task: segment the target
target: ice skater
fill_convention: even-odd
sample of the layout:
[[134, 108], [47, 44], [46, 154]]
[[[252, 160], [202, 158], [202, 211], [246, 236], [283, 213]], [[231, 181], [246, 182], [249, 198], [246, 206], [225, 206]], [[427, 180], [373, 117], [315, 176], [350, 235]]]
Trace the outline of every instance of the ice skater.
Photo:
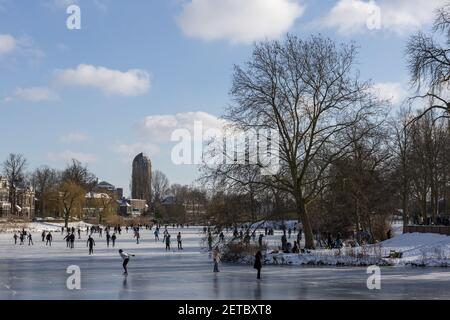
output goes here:
[[27, 234], [29, 235], [27, 237], [28, 241], [28, 245], [30, 246], [31, 245], [35, 245], [33, 243], [32, 236], [31, 232]]
[[70, 248], [73, 249], [74, 249], [75, 235], [75, 233], [72, 233], [69, 238], [70, 242]]
[[119, 249], [119, 253], [123, 260], [123, 264], [124, 272], [123, 274], [126, 275], [128, 274], [127, 270], [127, 266], [129, 262], [130, 258], [131, 257], [135, 257], [135, 255], [128, 253], [125, 252], [121, 249]]
[[177, 240], [178, 250], [183, 250], [182, 244], [181, 233], [180, 231], [177, 236]]
[[49, 232], [46, 237], [46, 247], [48, 244], [51, 248], [52, 245], [52, 242], [53, 238], [51, 232]]
[[17, 245], [17, 241], [18, 237], [16, 233], [15, 232], [13, 237], [14, 239], [14, 244]]
[[87, 240], [87, 247], [89, 247], [89, 255], [93, 254], [94, 252], [93, 247], [95, 246], [95, 242], [93, 238], [90, 235], [89, 238]]
[[170, 251], [170, 236], [171, 238], [170, 234], [167, 233], [166, 237], [165, 235], [166, 250], [166, 251]]
[[208, 235], [208, 243], [209, 251], [212, 251], [212, 244], [213, 240], [211, 232], [209, 232]]
[[155, 231], [154, 230], [155, 242], [159, 241], [159, 230], [157, 227]]
[[66, 240], [66, 247], [68, 248], [70, 247], [70, 243], [71, 239], [70, 234], [68, 234], [62, 239], [65, 240]]
[[139, 231], [136, 230], [135, 233], [134, 237], [136, 238], [136, 244], [139, 244], [140, 235]]
[[257, 269], [257, 279], [261, 279], [261, 275], [262, 261], [262, 255], [261, 251], [258, 251], [255, 255], [255, 257], [254, 268]]
[[113, 233], [113, 235], [111, 237], [112, 243], [112, 247], [115, 247], [115, 243], [116, 239], [117, 238], [115, 233]]
[[42, 240], [42, 242], [45, 242], [46, 233], [44, 229], [41, 234]]
[[111, 237], [108, 231], [107, 230], [106, 237], [107, 246], [109, 249], [110, 239]]
[[219, 262], [221, 257], [220, 252], [218, 247], [215, 247], [212, 257], [213, 257], [214, 267], [213, 272], [219, 272]]

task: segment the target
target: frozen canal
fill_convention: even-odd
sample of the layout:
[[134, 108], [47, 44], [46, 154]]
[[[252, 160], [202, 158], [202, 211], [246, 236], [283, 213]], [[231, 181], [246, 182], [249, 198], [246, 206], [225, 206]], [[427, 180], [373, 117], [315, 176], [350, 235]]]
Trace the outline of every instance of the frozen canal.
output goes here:
[[[142, 231], [141, 243], [136, 245], [131, 233], [121, 233], [115, 248], [107, 248], [105, 239], [94, 235], [96, 241], [95, 254], [88, 257], [84, 232], [82, 240], [77, 240], [75, 250], [67, 249], [60, 233], [54, 233], [55, 242], [53, 247], [45, 247], [37, 232], [34, 237], [35, 246], [13, 244], [11, 233], [0, 233], [0, 299], [193, 299], [394, 299], [409, 299], [413, 298], [434, 299], [450, 299], [450, 269], [398, 267], [382, 268], [381, 290], [368, 290], [366, 286], [367, 275], [365, 268], [352, 268], [280, 266], [267, 266], [263, 268], [261, 281], [256, 280], [255, 270], [250, 266], [221, 264], [221, 273], [213, 274], [211, 260], [208, 254], [200, 252], [200, 237], [197, 228], [180, 229], [183, 235], [184, 251], [165, 252], [162, 241], [155, 243], [152, 231]], [[66, 268], [71, 265], [78, 265], [81, 270], [81, 290], [67, 290], [66, 285], [67, 276]], [[118, 247], [137, 255], [129, 264], [129, 274], [126, 278], [122, 273], [121, 259], [117, 253]], [[174, 240], [178, 231], [169, 229]], [[172, 241], [172, 246], [176, 247], [176, 241]]]

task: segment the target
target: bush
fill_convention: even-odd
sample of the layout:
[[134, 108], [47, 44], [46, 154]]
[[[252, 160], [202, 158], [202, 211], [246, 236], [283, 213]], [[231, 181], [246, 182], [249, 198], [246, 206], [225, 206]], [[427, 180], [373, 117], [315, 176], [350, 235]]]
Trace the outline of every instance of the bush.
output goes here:
[[222, 260], [230, 262], [236, 262], [244, 258], [249, 257], [253, 257], [258, 250], [264, 251], [267, 249], [267, 245], [265, 244], [261, 247], [256, 244], [245, 244], [242, 242], [230, 242], [223, 245], [221, 249], [222, 255]]

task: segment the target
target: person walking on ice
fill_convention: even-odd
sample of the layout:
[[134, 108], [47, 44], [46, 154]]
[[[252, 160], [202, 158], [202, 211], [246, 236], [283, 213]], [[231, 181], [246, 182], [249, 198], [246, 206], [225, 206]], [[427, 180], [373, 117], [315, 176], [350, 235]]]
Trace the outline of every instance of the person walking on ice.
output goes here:
[[212, 244], [213, 240], [211, 232], [208, 233], [208, 239], [207, 237], [208, 243], [209, 251], [212, 251]]
[[219, 262], [221, 257], [220, 252], [218, 247], [215, 247], [212, 257], [213, 257], [214, 267], [213, 272], [219, 272], [219, 266], [218, 268]]
[[127, 270], [127, 266], [129, 262], [130, 258], [131, 257], [135, 257], [135, 255], [125, 252], [121, 249], [119, 249], [119, 253], [123, 260], [123, 263], [124, 273], [122, 274], [126, 275], [128, 274]]
[[177, 236], [178, 251], [179, 250], [183, 250], [182, 246], [181, 233], [180, 231]]
[[254, 268], [257, 269], [257, 279], [261, 279], [261, 274], [260, 276], [262, 265], [262, 255], [261, 251], [258, 251], [255, 255], [255, 259]]
[[90, 235], [89, 238], [87, 240], [87, 247], [89, 247], [89, 255], [93, 254], [93, 247], [95, 246], [95, 242], [93, 238]]

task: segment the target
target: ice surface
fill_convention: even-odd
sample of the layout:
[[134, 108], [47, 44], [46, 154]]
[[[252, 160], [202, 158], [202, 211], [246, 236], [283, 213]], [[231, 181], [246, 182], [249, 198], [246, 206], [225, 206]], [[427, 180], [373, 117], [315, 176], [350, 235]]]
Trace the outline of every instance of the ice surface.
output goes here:
[[[88, 255], [86, 244], [86, 233], [82, 233], [83, 240], [77, 240], [73, 250], [67, 248], [60, 233], [54, 232], [55, 241], [51, 249], [42, 243], [39, 233], [34, 233], [34, 246], [13, 244], [12, 233], [0, 233], [0, 299], [214, 299], [377, 299], [450, 298], [450, 274], [447, 269], [435, 268], [388, 267], [382, 269], [382, 290], [368, 290], [366, 284], [368, 276], [365, 268], [332, 267], [264, 266], [262, 273], [262, 280], [257, 281], [255, 271], [251, 266], [221, 263], [218, 275], [212, 272], [213, 267], [210, 256], [200, 250], [201, 237], [199, 228], [181, 229], [168, 229], [174, 239], [179, 230], [182, 231], [184, 251], [176, 251], [176, 241], [172, 241], [173, 250], [167, 253], [162, 242], [154, 242], [153, 231], [145, 230], [141, 231], [141, 243], [137, 246], [131, 232], [120, 235], [115, 248], [107, 248], [105, 238], [99, 238], [98, 234], [93, 234], [97, 243], [93, 257]], [[81, 290], [68, 290], [66, 286], [67, 277], [66, 268], [71, 265], [78, 265], [81, 269]], [[122, 261], [117, 251], [120, 248], [137, 255], [129, 264], [129, 274], [126, 278], [122, 273]]]

